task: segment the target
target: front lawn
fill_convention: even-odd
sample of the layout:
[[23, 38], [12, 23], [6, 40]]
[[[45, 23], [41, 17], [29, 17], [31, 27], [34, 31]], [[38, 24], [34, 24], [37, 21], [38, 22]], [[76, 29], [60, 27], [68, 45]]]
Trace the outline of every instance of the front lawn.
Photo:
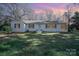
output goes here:
[[69, 55], [67, 56], [72, 55], [79, 55], [79, 34], [77, 33], [22, 33], [18, 34], [11, 34], [7, 35], [7, 33], [5, 36], [5, 33], [2, 37], [1, 35], [3, 34], [0, 34], [0, 55], [3, 56], [3, 55], [6, 56], [14, 55], [15, 56], [54, 56], [52, 55], [57, 56], [62, 56]]

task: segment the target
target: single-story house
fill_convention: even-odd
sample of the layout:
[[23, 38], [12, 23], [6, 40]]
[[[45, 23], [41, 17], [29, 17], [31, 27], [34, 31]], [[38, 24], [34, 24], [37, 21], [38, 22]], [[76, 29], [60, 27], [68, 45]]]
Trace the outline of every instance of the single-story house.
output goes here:
[[65, 18], [58, 18], [55, 20], [24, 20], [18, 21], [14, 20], [16, 21], [11, 21], [11, 24], [12, 32], [28, 32], [26, 31], [34, 32], [32, 31], [37, 32], [67, 32], [68, 30], [68, 22], [66, 18], [66, 20], [62, 20]]

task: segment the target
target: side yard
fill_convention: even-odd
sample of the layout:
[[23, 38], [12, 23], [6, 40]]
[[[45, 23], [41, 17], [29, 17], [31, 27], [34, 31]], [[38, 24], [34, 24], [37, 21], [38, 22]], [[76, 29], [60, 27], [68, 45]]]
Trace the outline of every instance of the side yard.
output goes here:
[[0, 54], [1, 56], [5, 55], [9, 55], [7, 56], [12, 55], [19, 56], [17, 55], [24, 56], [54, 56], [52, 55], [57, 56], [62, 56], [69, 55], [67, 56], [72, 55], [79, 55], [79, 33], [21, 33], [17, 34], [14, 33], [10, 34], [6, 35], [8, 34], [0, 34]]

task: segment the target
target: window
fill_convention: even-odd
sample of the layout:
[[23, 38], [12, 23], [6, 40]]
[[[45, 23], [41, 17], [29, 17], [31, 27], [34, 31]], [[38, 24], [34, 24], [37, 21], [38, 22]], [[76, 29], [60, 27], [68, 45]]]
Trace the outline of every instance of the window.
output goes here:
[[14, 24], [14, 28], [16, 28], [16, 24]]
[[45, 28], [48, 28], [48, 24], [44, 25], [47, 27]]
[[47, 25], [46, 23], [46, 28], [56, 28], [58, 26], [54, 23], [48, 23]]
[[34, 24], [29, 24], [29, 28], [34, 28]]
[[20, 28], [20, 24], [18, 24], [18, 28]]

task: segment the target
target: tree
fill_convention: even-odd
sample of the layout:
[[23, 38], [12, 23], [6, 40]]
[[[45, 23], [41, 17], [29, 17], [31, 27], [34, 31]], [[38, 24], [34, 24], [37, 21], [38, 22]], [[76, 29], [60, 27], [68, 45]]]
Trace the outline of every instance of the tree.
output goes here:
[[75, 12], [75, 15], [71, 18], [74, 19], [73, 24], [76, 29], [79, 30], [79, 12]]
[[[30, 17], [28, 17], [29, 16], [31, 15], [31, 11], [32, 11], [31, 9], [28, 8], [25, 8], [25, 7], [20, 7], [22, 4], [16, 4], [16, 3], [5, 3], [5, 4], [4, 3], [0, 5], [1, 8], [0, 9], [1, 10], [0, 12], [0, 15], [2, 18], [1, 18], [1, 21], [0, 21], [0, 30], [6, 31], [10, 29], [10, 22], [11, 20], [17, 20], [17, 21], [24, 20], [24, 15], [26, 19], [27, 16], [29, 19]], [[5, 13], [3, 15], [2, 10], [4, 10]], [[27, 6], [27, 4], [26, 5]], [[2, 9], [2, 8], [4, 8]], [[28, 12], [29, 11], [29, 12]], [[2, 15], [2, 16], [1, 16]]]
[[75, 8], [76, 9], [78, 4], [72, 3], [73, 4], [69, 4], [66, 6], [67, 14], [66, 16], [68, 20], [68, 31], [71, 31], [72, 27], [74, 27], [74, 25], [71, 25], [73, 13], [75, 12]]
[[7, 8], [5, 9], [7, 10], [5, 10], [10, 17], [11, 20], [20, 20], [18, 21], [23, 20], [24, 16], [28, 17], [29, 18], [30, 18], [32, 14], [31, 15], [32, 11], [31, 13], [32, 10], [29, 8], [25, 8], [29, 6], [26, 4], [26, 7], [19, 7], [23, 4], [11, 3], [7, 3], [2, 5]]
[[2, 29], [4, 22], [4, 20], [3, 22], [4, 16], [4, 9], [1, 3], [0, 6], [0, 32], [3, 28]]
[[52, 16], [54, 16], [52, 11], [50, 10], [46, 10], [46, 16], [49, 21], [53, 19], [55, 18]]

